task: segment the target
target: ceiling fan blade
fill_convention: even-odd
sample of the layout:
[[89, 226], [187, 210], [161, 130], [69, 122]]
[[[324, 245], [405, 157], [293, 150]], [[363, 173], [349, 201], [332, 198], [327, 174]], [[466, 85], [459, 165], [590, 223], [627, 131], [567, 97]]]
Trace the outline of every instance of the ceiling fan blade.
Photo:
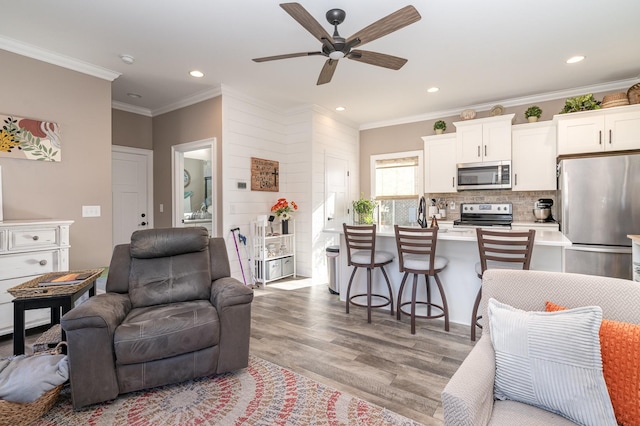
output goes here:
[[399, 70], [407, 61], [407, 59], [385, 54], [375, 52], [359, 50], [353, 50], [347, 57], [353, 60], [373, 65], [388, 68], [394, 70]]
[[417, 10], [412, 6], [408, 5], [375, 22], [361, 30], [347, 39], [345, 43], [349, 44], [358, 38], [361, 42], [357, 45], [362, 45], [391, 33], [420, 20], [421, 17]]
[[317, 85], [325, 84], [330, 82], [334, 73], [336, 68], [339, 61], [337, 60], [328, 59], [325, 63], [318, 78]]
[[304, 52], [287, 54], [265, 57], [251, 59], [255, 62], [263, 62], [275, 60], [285, 59], [299, 57], [319, 55], [323, 53], [315, 51], [316, 52]]
[[317, 20], [310, 15], [303, 6], [298, 3], [283, 3], [279, 5], [292, 17], [319, 41], [323, 43], [323, 38], [328, 40], [333, 43], [333, 39], [327, 31], [319, 24]]

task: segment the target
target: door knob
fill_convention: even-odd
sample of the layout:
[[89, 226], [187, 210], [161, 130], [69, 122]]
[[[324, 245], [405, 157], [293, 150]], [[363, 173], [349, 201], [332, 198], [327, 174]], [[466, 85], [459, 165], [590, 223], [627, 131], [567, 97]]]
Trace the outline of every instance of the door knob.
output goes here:
[[329, 217], [326, 219], [329, 221], [334, 219], [330, 217]]

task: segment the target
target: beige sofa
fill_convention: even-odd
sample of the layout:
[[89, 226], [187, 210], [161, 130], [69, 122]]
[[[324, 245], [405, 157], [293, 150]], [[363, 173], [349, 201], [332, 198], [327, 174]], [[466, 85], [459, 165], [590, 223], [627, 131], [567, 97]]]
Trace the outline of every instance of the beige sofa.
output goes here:
[[545, 302], [549, 301], [570, 308], [592, 305], [600, 306], [606, 319], [640, 324], [640, 283], [620, 279], [573, 274], [535, 271], [489, 270], [484, 273], [482, 288], [483, 293], [480, 308], [483, 315], [483, 333], [481, 338], [442, 392], [442, 396], [445, 424], [454, 426], [509, 425], [527, 426], [534, 425], [575, 425], [570, 421], [557, 415], [532, 406], [512, 401], [502, 401], [494, 400], [495, 355], [486, 321], [487, 315], [487, 301], [492, 298], [520, 309], [529, 311], [545, 309]]

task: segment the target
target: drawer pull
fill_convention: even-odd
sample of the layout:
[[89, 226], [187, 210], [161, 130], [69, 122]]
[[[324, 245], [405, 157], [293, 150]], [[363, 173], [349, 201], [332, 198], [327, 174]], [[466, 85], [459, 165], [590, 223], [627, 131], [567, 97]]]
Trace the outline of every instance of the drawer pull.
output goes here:
[[41, 260], [40, 259], [39, 263], [41, 266], [45, 266], [47, 264], [47, 260], [43, 260], [45, 259]]
[[31, 238], [35, 241], [39, 240], [39, 236], [37, 235], [35, 235]]

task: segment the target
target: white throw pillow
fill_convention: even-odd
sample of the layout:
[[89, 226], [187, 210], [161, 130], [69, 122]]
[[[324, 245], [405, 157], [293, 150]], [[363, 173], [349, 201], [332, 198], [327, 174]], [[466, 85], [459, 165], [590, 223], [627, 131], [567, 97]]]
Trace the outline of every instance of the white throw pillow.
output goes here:
[[500, 400], [508, 399], [533, 405], [558, 414], [578, 424], [598, 426], [617, 425], [612, 405], [603, 376], [600, 348], [599, 331], [602, 319], [602, 309], [596, 306], [584, 307], [555, 312], [523, 311], [490, 298], [488, 305], [490, 333], [496, 356], [495, 397]]

